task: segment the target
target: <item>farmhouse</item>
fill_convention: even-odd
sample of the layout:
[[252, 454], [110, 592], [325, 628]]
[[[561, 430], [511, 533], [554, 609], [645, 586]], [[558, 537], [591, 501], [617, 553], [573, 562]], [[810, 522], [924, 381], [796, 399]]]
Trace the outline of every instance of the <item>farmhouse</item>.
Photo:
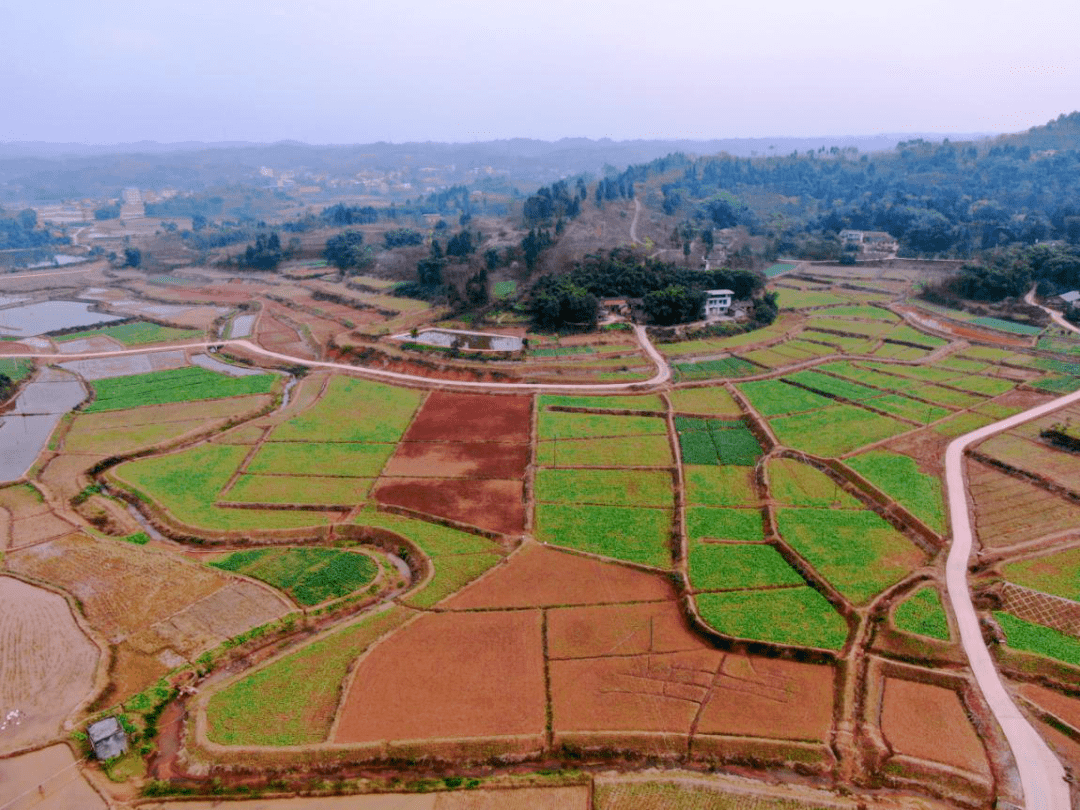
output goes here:
[[1080, 291], [1074, 290], [1061, 294], [1059, 297], [1062, 301], [1068, 304], [1073, 304], [1080, 300]]
[[718, 290], [710, 290], [706, 291], [705, 313], [706, 318], [719, 316], [727, 314], [731, 307], [733, 294], [734, 295], [733, 291], [728, 289], [722, 289]]
[[122, 727], [115, 717], [109, 717], [89, 725], [88, 734], [95, 756], [98, 760], [103, 761], [122, 755], [127, 751], [127, 739]]

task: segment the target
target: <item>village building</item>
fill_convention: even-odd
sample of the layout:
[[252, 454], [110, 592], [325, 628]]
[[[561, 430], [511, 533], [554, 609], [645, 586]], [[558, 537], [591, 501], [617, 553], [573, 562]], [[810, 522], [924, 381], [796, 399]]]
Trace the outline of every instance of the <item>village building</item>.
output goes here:
[[127, 751], [127, 739], [124, 731], [118, 720], [114, 717], [109, 717], [89, 725], [88, 734], [95, 756], [98, 760], [103, 761], [120, 756]]
[[710, 290], [706, 291], [705, 313], [706, 318], [723, 316], [728, 314], [732, 304], [732, 300], [734, 292], [728, 289], [721, 289], [719, 290]]
[[1080, 291], [1074, 290], [1062, 294], [1058, 297], [1067, 304], [1074, 304], [1080, 301]]

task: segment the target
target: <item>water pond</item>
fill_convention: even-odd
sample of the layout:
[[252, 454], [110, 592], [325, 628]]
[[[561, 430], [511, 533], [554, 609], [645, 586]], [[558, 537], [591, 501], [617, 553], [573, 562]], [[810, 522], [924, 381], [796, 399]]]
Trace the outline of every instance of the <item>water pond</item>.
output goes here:
[[522, 339], [516, 336], [445, 329], [427, 329], [418, 333], [416, 337], [406, 334], [396, 335], [395, 339], [425, 345], [450, 348], [456, 344], [462, 351], [495, 351], [510, 352], [522, 350]]
[[9, 335], [19, 337], [35, 336], [62, 329], [90, 326], [123, 319], [118, 316], [91, 311], [91, 304], [73, 301], [49, 301], [4, 309], [0, 310], [0, 335]]
[[71, 374], [57, 369], [46, 369], [25, 386], [16, 399], [12, 409], [0, 415], [0, 483], [19, 479], [32, 465], [45, 446], [51, 434], [63, 416], [83, 400], [87, 393], [81, 382]]

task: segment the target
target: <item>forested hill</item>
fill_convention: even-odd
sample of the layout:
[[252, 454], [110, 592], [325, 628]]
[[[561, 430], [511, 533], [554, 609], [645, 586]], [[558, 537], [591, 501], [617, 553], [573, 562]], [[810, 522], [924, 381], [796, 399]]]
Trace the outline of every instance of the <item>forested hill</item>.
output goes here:
[[753, 233], [770, 235], [778, 252], [794, 251], [805, 245], [808, 235], [829, 236], [845, 228], [886, 231], [901, 240], [901, 254], [969, 256], [973, 251], [1018, 242], [1030, 244], [1052, 238], [1080, 240], [1080, 113], [1073, 113], [1029, 132], [988, 141], [931, 143], [921, 139], [901, 142], [893, 151], [868, 155], [842, 149], [795, 151], [783, 157], [740, 158], [727, 155], [694, 159], [679, 154], [628, 169], [613, 182], [644, 182], [659, 189], [664, 212], [710, 223], [717, 228], [743, 224]]

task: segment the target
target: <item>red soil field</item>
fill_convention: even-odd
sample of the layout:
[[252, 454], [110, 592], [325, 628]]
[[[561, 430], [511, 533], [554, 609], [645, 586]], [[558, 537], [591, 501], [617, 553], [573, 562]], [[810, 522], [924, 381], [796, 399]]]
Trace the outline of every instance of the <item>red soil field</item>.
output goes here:
[[698, 733], [707, 734], [742, 735], [797, 740], [823, 741], [827, 739], [832, 725], [834, 670], [828, 666], [806, 664], [790, 661], [729, 654], [725, 657], [711, 696], [699, 722]]
[[424, 479], [403, 478], [399, 479], [382, 479], [374, 494], [380, 503], [399, 506], [436, 516], [450, 519], [481, 528], [507, 534], [519, 533], [523, 530], [525, 511], [523, 485], [521, 481], [460, 479]]
[[472, 394], [460, 394], [435, 391], [431, 393], [403, 438], [407, 441], [441, 440], [447, 441], [530, 442], [532, 401], [531, 396]]
[[[708, 651], [705, 644], [685, 626], [680, 610], [674, 601], [656, 603], [612, 605], [555, 609], [548, 613], [548, 655], [552, 658], [581, 658], [614, 655], [633, 655], [647, 653], [686, 651]], [[598, 584], [598, 590], [603, 591], [603, 582]], [[714, 672], [718, 658], [710, 668]]]
[[1074, 773], [1080, 769], [1080, 744], [1052, 726], [1036, 720], [1034, 724], [1040, 734], [1049, 744], [1065, 765], [1070, 766]]
[[1067, 697], [1059, 692], [1034, 684], [1024, 684], [1019, 687], [1019, 692], [1028, 700], [1059, 718], [1075, 728], [1080, 729], [1080, 699]]
[[544, 607], [548, 606], [675, 599], [676, 595], [670, 583], [663, 577], [611, 563], [606, 563], [536, 544], [529, 544], [517, 552], [504, 563], [441, 605], [448, 609]]
[[704, 656], [700, 653], [681, 653], [552, 661], [550, 665], [552, 697], [553, 727], [555, 731], [642, 731], [688, 733], [713, 673], [706, 665], [716, 666], [723, 654], [713, 651]]
[[522, 479], [529, 460], [530, 450], [528, 444], [476, 443], [403, 442], [399, 445], [384, 471], [383, 475], [397, 477], [421, 477], [491, 479]]
[[357, 665], [355, 675], [344, 701], [333, 742], [358, 742], [542, 734], [545, 727], [545, 692], [540, 610], [457, 614], [427, 614], [377, 645]]
[[886, 678], [881, 715], [881, 728], [883, 735], [896, 753], [945, 764], [989, 777], [990, 773], [984, 748], [964, 710], [958, 694], [952, 689], [893, 678]]

